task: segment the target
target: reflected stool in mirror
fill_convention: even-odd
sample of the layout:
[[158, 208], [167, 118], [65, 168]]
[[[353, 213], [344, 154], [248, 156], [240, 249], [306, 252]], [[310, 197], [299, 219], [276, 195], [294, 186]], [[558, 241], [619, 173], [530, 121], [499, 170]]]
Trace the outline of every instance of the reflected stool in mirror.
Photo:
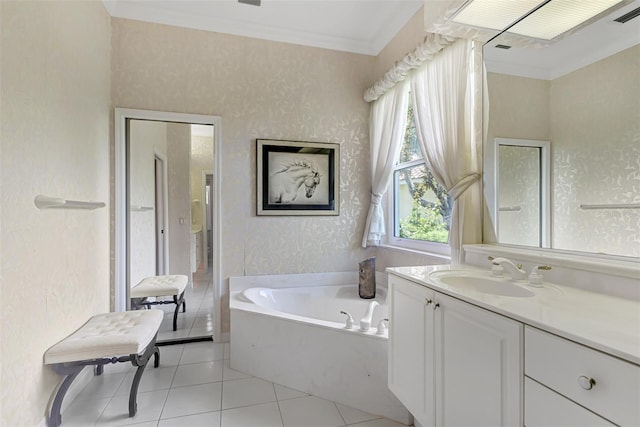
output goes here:
[[[154, 276], [143, 279], [138, 284], [131, 288], [130, 294], [131, 302], [131, 309], [137, 310], [143, 307], [149, 308], [153, 305], [174, 304], [176, 305], [173, 318], [173, 331], [177, 331], [177, 317], [181, 305], [183, 313], [186, 312], [186, 302], [184, 298], [184, 292], [189, 278], [185, 275], [164, 275], [162, 276]], [[172, 300], [163, 299], [171, 296]], [[156, 298], [150, 301], [149, 298]]]

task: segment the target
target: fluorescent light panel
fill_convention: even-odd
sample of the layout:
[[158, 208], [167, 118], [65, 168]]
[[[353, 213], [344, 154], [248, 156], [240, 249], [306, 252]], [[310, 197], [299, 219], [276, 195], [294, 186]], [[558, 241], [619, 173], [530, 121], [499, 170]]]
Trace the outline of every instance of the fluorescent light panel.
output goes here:
[[[618, 4], [624, 0], [552, 0], [522, 21], [510, 28], [508, 32], [539, 39], [550, 40], [570, 30]], [[471, 0], [451, 21], [458, 23], [501, 31], [544, 1], [542, 0]]]
[[541, 39], [550, 40], [566, 32], [621, 2], [623, 0], [554, 0], [508, 30], [509, 32]]
[[464, 8], [454, 16], [452, 21], [457, 23], [496, 30], [502, 31], [519, 18], [544, 1], [542, 0], [472, 0], [462, 7]]

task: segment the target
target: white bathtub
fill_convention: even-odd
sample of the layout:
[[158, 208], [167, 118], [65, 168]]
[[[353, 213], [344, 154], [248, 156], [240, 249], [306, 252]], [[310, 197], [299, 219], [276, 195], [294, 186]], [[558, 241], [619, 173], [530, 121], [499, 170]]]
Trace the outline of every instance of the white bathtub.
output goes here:
[[[357, 272], [349, 273], [325, 273], [294, 275], [234, 277], [230, 279], [231, 336], [231, 367], [264, 379], [371, 413], [389, 418], [408, 425], [413, 418], [387, 387], [387, 332], [380, 336], [376, 333], [379, 320], [388, 317], [386, 302], [386, 282], [384, 274], [379, 277], [376, 299], [381, 305], [375, 309], [370, 332], [360, 332], [358, 326], [371, 301], [358, 298]], [[340, 311], [350, 312], [355, 320], [354, 329], [345, 329], [345, 317]]]

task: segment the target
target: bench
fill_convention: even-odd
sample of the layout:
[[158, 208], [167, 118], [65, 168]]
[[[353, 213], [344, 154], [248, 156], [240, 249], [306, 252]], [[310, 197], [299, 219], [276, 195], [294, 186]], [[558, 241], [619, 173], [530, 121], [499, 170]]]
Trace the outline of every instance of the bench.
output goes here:
[[118, 312], [95, 315], [76, 331], [47, 350], [44, 356], [44, 363], [51, 366], [55, 372], [63, 377], [53, 393], [48, 405], [47, 418], [47, 427], [59, 427], [62, 421], [61, 410], [63, 399], [71, 384], [85, 366], [94, 366], [94, 375], [101, 375], [106, 364], [121, 362], [130, 362], [137, 367], [131, 388], [129, 400], [129, 417], [133, 417], [137, 411], [137, 389], [147, 363], [154, 354], [154, 367], [159, 367], [159, 352], [156, 342], [157, 334], [163, 318], [163, 312], [158, 310]]
[[[130, 296], [132, 305], [132, 309], [136, 310], [143, 306], [149, 308], [153, 305], [168, 304], [176, 304], [173, 320], [173, 331], [177, 331], [177, 318], [180, 306], [183, 308], [183, 314], [186, 310], [186, 303], [184, 299], [184, 292], [189, 279], [186, 275], [164, 275], [148, 277], [142, 280], [130, 290]], [[172, 297], [172, 300], [165, 300], [157, 299], [163, 297]], [[153, 297], [157, 298], [153, 301], [148, 300]]]

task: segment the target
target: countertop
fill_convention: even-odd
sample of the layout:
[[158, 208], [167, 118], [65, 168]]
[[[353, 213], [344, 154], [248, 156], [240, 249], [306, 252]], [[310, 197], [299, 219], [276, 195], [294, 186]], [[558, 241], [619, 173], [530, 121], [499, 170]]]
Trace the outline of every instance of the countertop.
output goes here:
[[490, 271], [468, 266], [439, 265], [439, 266], [398, 267], [386, 269], [388, 273], [404, 278], [442, 293], [526, 324], [613, 355], [640, 366], [640, 302], [583, 290], [578, 288], [547, 283], [541, 288], [529, 287], [523, 281], [521, 285], [532, 291], [535, 295], [531, 297], [512, 297], [489, 294], [471, 289], [457, 289], [429, 278], [432, 272], [461, 270], [477, 272], [484, 275], [491, 275]]

